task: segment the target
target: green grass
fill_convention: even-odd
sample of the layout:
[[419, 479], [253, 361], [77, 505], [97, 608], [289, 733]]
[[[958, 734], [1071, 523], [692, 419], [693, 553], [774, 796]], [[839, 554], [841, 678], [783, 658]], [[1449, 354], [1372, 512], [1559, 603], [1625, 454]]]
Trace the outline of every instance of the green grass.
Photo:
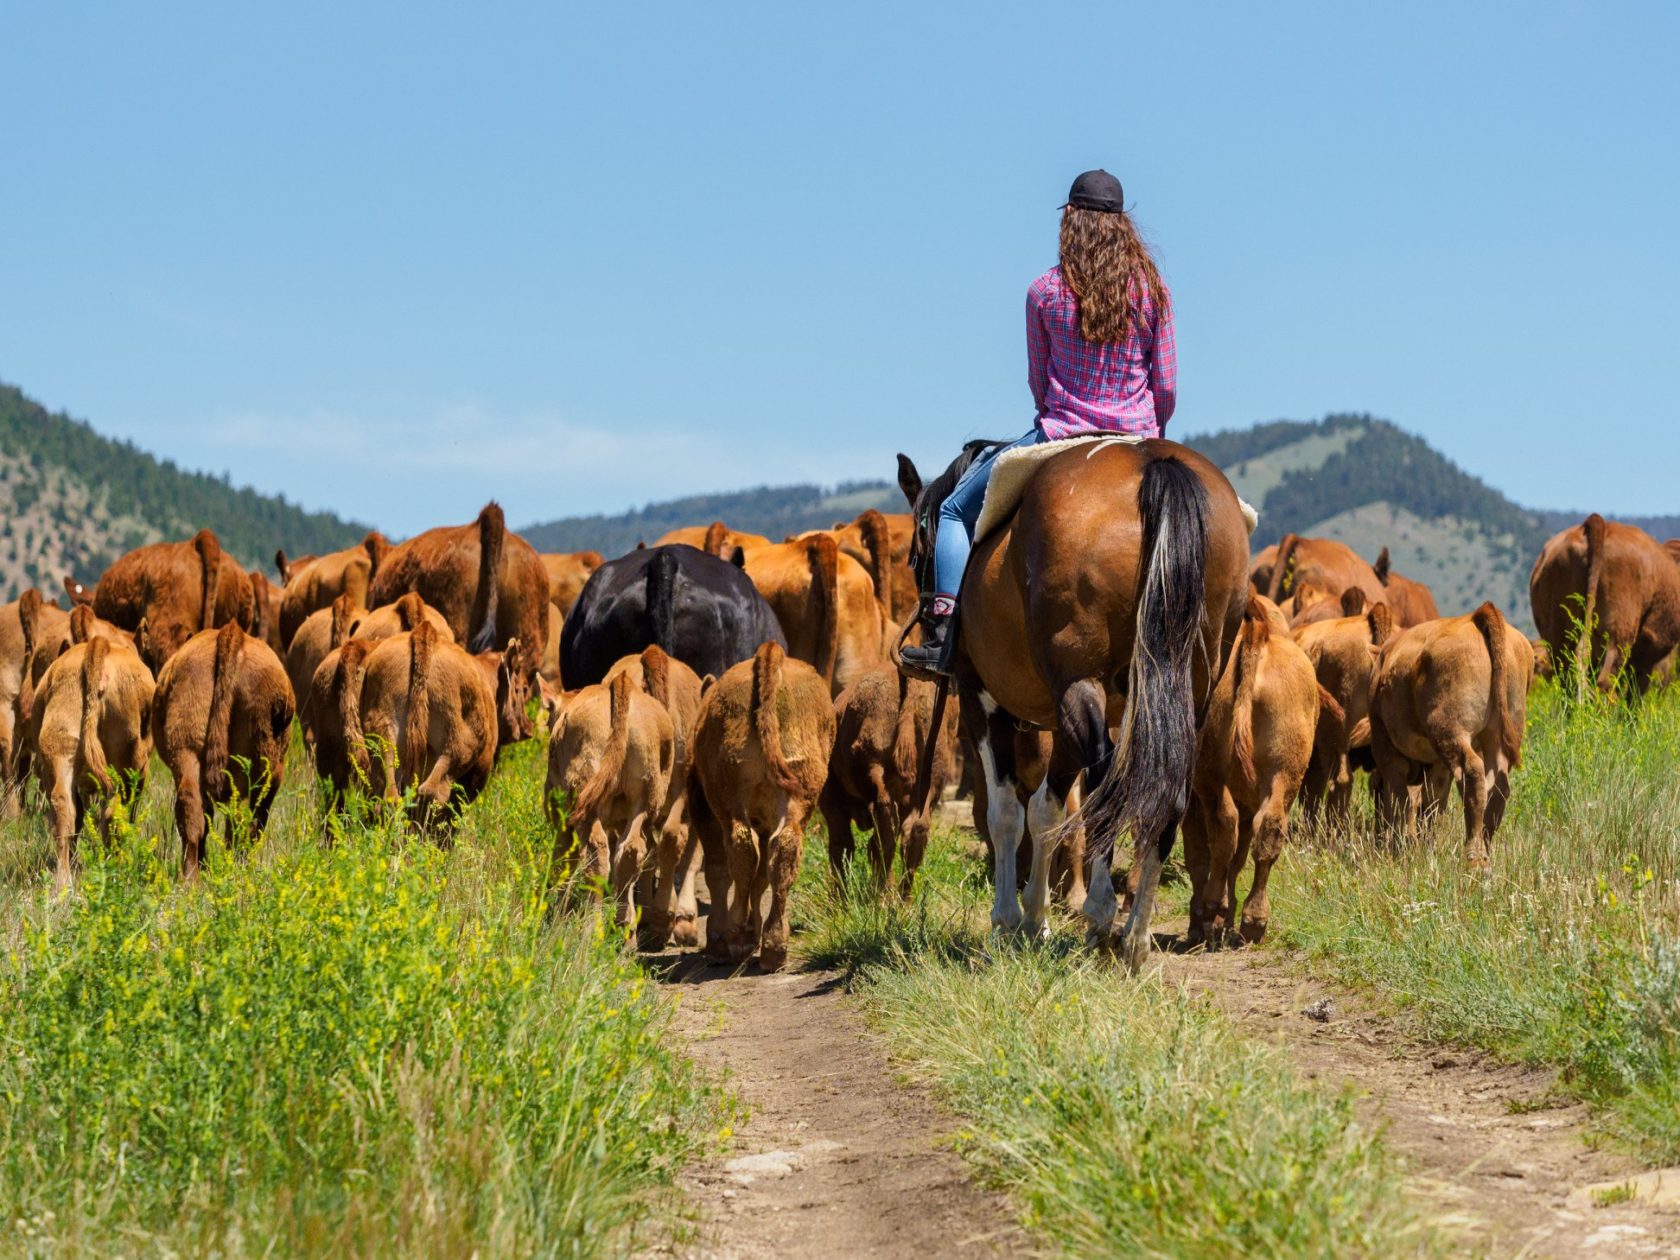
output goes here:
[[1068, 1255], [1183, 1256], [1390, 1255], [1431, 1252], [1437, 1244], [1416, 1222], [1399, 1191], [1400, 1173], [1378, 1137], [1357, 1122], [1347, 1098], [1301, 1081], [1279, 1051], [1248, 1042], [1212, 1004], [1158, 979], [1129, 978], [1111, 958], [1087, 955], [1072, 923], [1038, 946], [992, 939], [988, 932], [989, 882], [982, 865], [953, 834], [936, 832], [912, 903], [880, 903], [855, 867], [849, 897], [836, 899], [810, 856], [801, 882], [802, 951], [809, 962], [846, 968], [868, 1013], [912, 1076], [927, 1082], [964, 1123], [960, 1148], [988, 1182], [1009, 1192], [1029, 1229]]
[[1391, 850], [1372, 841], [1368, 817], [1358, 819], [1352, 836], [1320, 837], [1293, 846], [1274, 878], [1274, 924], [1280, 940], [1341, 981], [1369, 988], [1408, 1014], [1427, 1038], [1484, 1047], [1515, 1061], [1559, 1067], [1562, 1087], [1599, 1105], [1605, 1129], [1656, 1163], [1680, 1160], [1680, 694], [1662, 693], [1631, 709], [1591, 700], [1567, 705], [1556, 687], [1545, 686], [1531, 697], [1524, 766], [1515, 777], [1510, 810], [1493, 843], [1493, 877], [1484, 881], [1466, 871], [1457, 799], [1428, 835]]
[[137, 825], [123, 824], [110, 849], [84, 839], [85, 867], [73, 898], [52, 895], [44, 825], [34, 817], [0, 827], [0, 1030], [0, 1251], [71, 1254], [609, 1255], [669, 1236], [679, 1207], [668, 1184], [682, 1162], [718, 1141], [732, 1111], [666, 1042], [668, 1004], [651, 992], [624, 941], [596, 913], [555, 913], [547, 885], [551, 838], [541, 810], [542, 747], [513, 748], [449, 848], [407, 837], [400, 826], [368, 816], [350, 820], [327, 843], [314, 784], [289, 782], [265, 837], [232, 857], [218, 845], [196, 885], [181, 887], [165, 774], [149, 785]]

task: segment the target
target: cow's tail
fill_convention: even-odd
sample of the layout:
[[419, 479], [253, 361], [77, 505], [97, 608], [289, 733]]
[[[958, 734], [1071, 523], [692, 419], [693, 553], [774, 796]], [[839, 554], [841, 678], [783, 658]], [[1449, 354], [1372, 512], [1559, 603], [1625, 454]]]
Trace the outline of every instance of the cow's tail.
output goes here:
[[425, 766], [430, 752], [429, 676], [437, 630], [428, 622], [423, 621], [410, 633], [410, 668], [407, 691], [406, 719], [403, 734], [403, 745], [399, 751], [401, 763], [407, 767], [416, 783], [426, 778]]
[[753, 657], [752, 685], [749, 712], [753, 730], [761, 746], [764, 761], [772, 779], [782, 790], [791, 793], [801, 790], [802, 783], [786, 759], [781, 743], [778, 695], [785, 652], [779, 644], [771, 641], [761, 645]]
[[893, 749], [894, 764], [900, 778], [907, 784], [915, 784], [925, 739], [938, 739], [939, 733], [931, 729], [931, 703], [924, 709], [923, 697], [931, 698], [932, 684], [918, 683], [899, 673], [899, 705]]
[[[26, 723], [33, 708], [34, 696], [33, 662], [38, 640], [40, 611], [43, 605], [43, 599], [39, 590], [32, 587], [23, 592], [18, 601], [18, 609], [23, 647], [20, 687], [17, 699], [17, 708], [20, 721]], [[16, 747], [21, 751], [24, 742], [21, 737], [15, 737]], [[76, 605], [77, 610], [85, 605]]]
[[627, 670], [616, 675], [609, 685], [609, 738], [594, 772], [578, 793], [573, 804], [571, 817], [575, 820], [589, 818], [620, 781], [628, 748], [633, 682]]
[[884, 515], [878, 509], [869, 509], [857, 519], [866, 553], [869, 557], [869, 569], [877, 600], [881, 605], [887, 625], [892, 624], [892, 566], [891, 553], [892, 545], [890, 528]]
[[1270, 640], [1270, 626], [1264, 610], [1256, 597], [1250, 596], [1233, 651], [1234, 686], [1232, 720], [1232, 749], [1237, 767], [1245, 782], [1252, 784], [1257, 780], [1254, 763], [1253, 718], [1255, 682], [1261, 655]]
[[368, 576], [370, 584], [386, 555], [391, 551], [392, 545], [386, 536], [378, 531], [370, 531], [362, 541], [361, 546], [369, 559], [369, 569]]
[[1322, 713], [1328, 716], [1339, 726], [1344, 725], [1346, 718], [1345, 709], [1336, 698], [1320, 683], [1318, 689], [1319, 708]]
[[215, 534], [208, 529], [201, 529], [192, 541], [200, 562], [201, 578], [201, 603], [198, 630], [214, 628], [222, 550]]
[[1484, 639], [1489, 655], [1490, 673], [1489, 717], [1498, 733], [1502, 752], [1512, 767], [1520, 766], [1521, 733], [1506, 703], [1507, 667], [1505, 647], [1506, 623], [1498, 608], [1491, 602], [1485, 602], [1472, 613], [1472, 620]]
[[644, 689], [648, 695], [669, 710], [670, 706], [670, 657], [658, 645], [651, 645], [642, 652], [640, 657], [643, 673]]
[[492, 500], [480, 513], [478, 519], [480, 553], [479, 600], [475, 600], [475, 607], [482, 603], [483, 613], [477, 631], [470, 636], [469, 650], [476, 654], [494, 649], [497, 645], [497, 623], [500, 580], [506, 533], [505, 518], [501, 506]]
[[410, 592], [405, 594], [396, 601], [395, 608], [401, 630], [405, 632], [414, 632], [428, 622], [425, 603], [418, 593]]
[[266, 576], [261, 569], [254, 568], [248, 572], [251, 594], [251, 634], [260, 639], [267, 639], [268, 623], [268, 606], [263, 594], [263, 588], [260, 584], [267, 581]]
[[336, 597], [331, 606], [329, 650], [344, 646], [351, 630], [351, 625], [357, 611], [356, 601], [348, 593]]
[[224, 779], [228, 768], [232, 709], [245, 645], [245, 633], [236, 622], [230, 622], [217, 633], [213, 659], [212, 683], [202, 766], [204, 792], [208, 798], [222, 799]]
[[653, 643], [667, 654], [673, 654], [675, 643], [675, 590], [678, 566], [677, 556], [670, 548], [657, 549], [647, 572], [646, 604]]
[[720, 519], [711, 523], [704, 536], [701, 549], [708, 554], [720, 558], [726, 558], [729, 531]]
[[1171, 456], [1154, 460], [1144, 468], [1137, 500], [1142, 528], [1142, 559], [1134, 645], [1119, 739], [1109, 766], [1079, 812], [1095, 860], [1108, 861], [1119, 833], [1129, 831], [1139, 842], [1154, 841], [1184, 814], [1197, 743], [1193, 667], [1202, 636], [1209, 505], [1206, 489], [1188, 465]]
[[1392, 611], [1386, 602], [1379, 602], [1369, 607], [1365, 615], [1372, 645], [1379, 648], [1383, 646], [1394, 633], [1394, 620]]
[[1584, 596], [1583, 622], [1579, 641], [1590, 654], [1590, 646], [1595, 636], [1595, 619], [1597, 611], [1599, 588], [1602, 580], [1606, 542], [1606, 522], [1600, 514], [1594, 513], [1586, 518], [1583, 524], [1587, 556], [1587, 567]]
[[1388, 547], [1384, 545], [1381, 549], [1378, 557], [1373, 566], [1373, 571], [1380, 584], [1386, 587], [1390, 584], [1391, 568], [1391, 559]]
[[111, 788], [108, 767], [99, 736], [99, 727], [104, 687], [104, 670], [110, 647], [109, 641], [102, 637], [96, 637], [88, 641], [81, 671], [82, 707], [80, 731], [81, 754], [87, 774], [95, 780], [99, 791], [108, 792]]
[[832, 535], [816, 534], [805, 541], [811, 581], [811, 600], [816, 610], [816, 669], [832, 690], [838, 658], [839, 633], [838, 547]]
[[347, 755], [365, 779], [371, 772], [371, 764], [361, 723], [360, 700], [367, 656], [376, 645], [368, 640], [350, 640], [342, 646], [332, 682], [332, 703], [338, 715]]
[[1270, 584], [1266, 594], [1272, 602], [1281, 604], [1291, 584], [1289, 580], [1293, 577], [1293, 568], [1295, 553], [1300, 541], [1299, 536], [1290, 532], [1280, 541]]

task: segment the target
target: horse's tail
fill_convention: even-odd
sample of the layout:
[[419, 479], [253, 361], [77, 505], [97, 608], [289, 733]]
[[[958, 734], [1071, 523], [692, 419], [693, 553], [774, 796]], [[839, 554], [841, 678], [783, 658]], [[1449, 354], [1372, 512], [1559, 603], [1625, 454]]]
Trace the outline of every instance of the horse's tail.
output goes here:
[[1292, 570], [1295, 551], [1300, 541], [1299, 536], [1290, 532], [1280, 541], [1270, 583], [1266, 595], [1272, 602], [1281, 604], [1286, 595], [1289, 578], [1293, 576]]
[[1107, 862], [1118, 834], [1124, 829], [1140, 840], [1153, 840], [1184, 814], [1197, 743], [1193, 667], [1202, 634], [1209, 507], [1206, 489], [1187, 465], [1168, 455], [1146, 465], [1137, 497], [1143, 532], [1142, 568], [1126, 703], [1114, 757], [1095, 790], [1087, 796], [1080, 814], [1099, 860]]

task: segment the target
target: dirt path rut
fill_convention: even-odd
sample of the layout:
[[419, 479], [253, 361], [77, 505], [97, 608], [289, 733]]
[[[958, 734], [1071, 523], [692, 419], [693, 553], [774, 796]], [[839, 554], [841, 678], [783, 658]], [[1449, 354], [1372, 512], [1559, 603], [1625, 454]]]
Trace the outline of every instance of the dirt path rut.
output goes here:
[[701, 1209], [700, 1237], [685, 1254], [722, 1260], [816, 1256], [927, 1257], [1017, 1254], [1028, 1246], [1003, 1200], [970, 1182], [961, 1159], [943, 1141], [958, 1125], [918, 1091], [900, 1084], [885, 1052], [843, 998], [837, 976], [811, 972], [741, 973], [689, 956], [665, 962], [664, 979], [681, 992], [677, 1026], [695, 1060], [723, 1075], [751, 1110], [729, 1158], [688, 1173], [685, 1188]]
[[1676, 1201], [1601, 1203], [1590, 1187], [1629, 1180], [1641, 1172], [1630, 1160], [1589, 1148], [1583, 1139], [1587, 1110], [1552, 1095], [1553, 1073], [1501, 1064], [1479, 1053], [1417, 1044], [1353, 997], [1305, 977], [1263, 950], [1164, 956], [1161, 963], [1167, 977], [1212, 996], [1247, 1035], [1282, 1045], [1302, 1075], [1355, 1089], [1364, 1118], [1383, 1127], [1388, 1143], [1411, 1164], [1414, 1188], [1426, 1213], [1475, 1253], [1539, 1257], [1680, 1255], [1680, 1171], [1668, 1176]]

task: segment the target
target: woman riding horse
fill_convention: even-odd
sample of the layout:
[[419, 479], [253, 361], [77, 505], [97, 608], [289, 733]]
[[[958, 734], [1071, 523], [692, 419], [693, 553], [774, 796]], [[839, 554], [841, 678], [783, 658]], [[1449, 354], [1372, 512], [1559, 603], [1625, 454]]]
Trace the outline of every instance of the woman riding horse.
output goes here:
[[995, 458], [1006, 450], [1095, 433], [1161, 438], [1176, 402], [1176, 360], [1170, 295], [1123, 202], [1121, 181], [1102, 169], [1081, 173], [1072, 185], [1060, 225], [1059, 263], [1031, 284], [1026, 303], [1029, 379], [1036, 410], [1034, 426], [1021, 438], [980, 451], [941, 506], [934, 558], [933, 596], [924, 614], [924, 644], [901, 650], [907, 673], [949, 674], [955, 636], [950, 632], [957, 598]]

